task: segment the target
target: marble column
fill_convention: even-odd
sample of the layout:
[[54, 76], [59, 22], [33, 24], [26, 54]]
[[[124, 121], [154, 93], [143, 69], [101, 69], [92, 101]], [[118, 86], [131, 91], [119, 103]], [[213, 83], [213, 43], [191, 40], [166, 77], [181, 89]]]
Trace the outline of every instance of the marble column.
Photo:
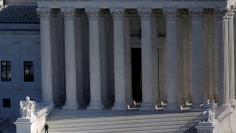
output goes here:
[[192, 18], [192, 51], [191, 49], [192, 53], [191, 57], [192, 59], [191, 61], [192, 65], [192, 108], [195, 109], [199, 109], [201, 104], [203, 104], [204, 100], [204, 92], [203, 90], [205, 89], [204, 80], [205, 75], [204, 70], [205, 55], [204, 50], [203, 34], [202, 15], [202, 9], [190, 9], [189, 12]]
[[115, 89], [115, 100], [113, 108], [114, 109], [120, 110], [127, 109], [128, 106], [126, 94], [126, 79], [125, 68], [126, 64], [125, 59], [125, 47], [124, 20], [124, 9], [111, 9], [111, 13], [113, 16], [114, 34], [114, 71]]
[[51, 39], [50, 19], [51, 15], [51, 9], [47, 8], [37, 8], [37, 11], [40, 16], [40, 28], [41, 46], [41, 69], [42, 87], [42, 98], [43, 102], [48, 103], [53, 103], [53, 95], [52, 76], [52, 62]]
[[[215, 37], [218, 38], [219, 54], [219, 91], [220, 99], [219, 103], [220, 107], [224, 109], [228, 107], [229, 107], [229, 62], [228, 49], [229, 51], [228, 36], [228, 15], [223, 9], [221, 10], [217, 9], [216, 12], [217, 25], [216, 25], [218, 29], [218, 33], [220, 33]], [[223, 34], [220, 34], [221, 33]]]
[[126, 68], [126, 83], [127, 99], [128, 105], [131, 106], [135, 103], [133, 103], [132, 90], [132, 78], [131, 74], [132, 76], [131, 70], [132, 72], [131, 65], [131, 47], [130, 40], [131, 42], [130, 37], [130, 16], [127, 14], [125, 14], [124, 26], [125, 28], [124, 27], [125, 41], [125, 54], [126, 66], [125, 64]]
[[101, 70], [101, 55], [99, 33], [99, 9], [85, 9], [87, 15], [89, 20], [89, 52], [90, 70], [90, 103], [88, 107], [88, 109], [101, 109], [103, 108], [102, 99], [102, 82], [101, 75], [102, 77]]
[[220, 49], [220, 47], [222, 40], [222, 15], [220, 15], [220, 11], [219, 10], [215, 10], [214, 13], [214, 34], [213, 39], [214, 37], [213, 52], [214, 50], [213, 58], [214, 62], [213, 81], [213, 92], [215, 100], [215, 102], [219, 103], [220, 98], [219, 94], [220, 95], [219, 91], [220, 85], [222, 79], [221, 78], [223, 77], [219, 77], [220, 73], [220, 66], [221, 58], [219, 58], [221, 52], [219, 51], [223, 49]]
[[74, 29], [75, 15], [75, 9], [71, 8], [63, 8], [62, 11], [64, 15], [64, 22], [65, 40], [65, 63], [66, 89], [66, 100], [65, 104], [63, 108], [68, 109], [78, 109], [77, 96], [76, 75], [76, 67], [75, 48], [75, 33]]
[[153, 69], [154, 73], [153, 71], [154, 81], [154, 88], [153, 86], [154, 90], [153, 92], [154, 96], [154, 101], [156, 106], [157, 106], [159, 97], [158, 98], [159, 94], [158, 91], [159, 87], [158, 83], [159, 83], [158, 79], [159, 71], [158, 73], [159, 66], [158, 61], [159, 63], [159, 55], [158, 57], [159, 51], [158, 53], [159, 46], [158, 29], [159, 31], [158, 26], [158, 19], [160, 18], [160, 14], [158, 13], [154, 13], [153, 17], [152, 18], [152, 35], [153, 51]]
[[141, 56], [142, 64], [142, 102], [141, 109], [146, 110], [153, 110], [155, 109], [154, 94], [154, 78], [153, 73], [154, 75], [153, 62], [153, 52], [152, 33], [152, 27], [151, 23], [152, 13], [152, 9], [138, 9], [138, 14], [140, 15], [141, 21]]
[[228, 64], [230, 64], [229, 68], [230, 73], [229, 77], [230, 75], [230, 83], [229, 87], [230, 89], [230, 93], [229, 98], [230, 96], [230, 102], [232, 105], [236, 105], [235, 94], [235, 72], [234, 67], [235, 69], [234, 65], [235, 67], [234, 58], [234, 54], [235, 56], [234, 49], [235, 51], [234, 47], [235, 43], [234, 36], [234, 31], [235, 33], [234, 29], [235, 29], [234, 23], [235, 9], [230, 9], [229, 14], [229, 21], [228, 19], [229, 27], [229, 57], [230, 63]]
[[165, 8], [164, 13], [166, 17], [166, 70], [167, 88], [167, 110], [174, 110], [178, 109], [178, 65], [177, 61], [178, 57], [177, 48], [177, 10], [175, 9], [166, 9]]

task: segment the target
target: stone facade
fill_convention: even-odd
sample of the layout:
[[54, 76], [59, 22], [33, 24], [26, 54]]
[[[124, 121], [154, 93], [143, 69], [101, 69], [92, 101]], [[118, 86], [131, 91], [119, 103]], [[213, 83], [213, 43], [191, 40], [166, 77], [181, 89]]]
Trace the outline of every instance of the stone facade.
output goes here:
[[[38, 1], [38, 12], [40, 16], [41, 30], [42, 35], [41, 42], [42, 62], [42, 67], [47, 74], [42, 74], [44, 77], [42, 82], [43, 100], [46, 102], [53, 102], [53, 95], [57, 88], [52, 87], [53, 82], [52, 79], [53, 67], [49, 65], [54, 61], [50, 59], [51, 51], [45, 52], [56, 43], [50, 40], [56, 40], [64, 38], [64, 55], [65, 69], [61, 68], [65, 71], [65, 108], [70, 108], [87, 107], [90, 109], [100, 109], [105, 107], [115, 109], [126, 109], [139, 100], [134, 98], [138, 88], [141, 88], [141, 95], [138, 95], [141, 105], [141, 109], [154, 109], [160, 105], [161, 101], [165, 101], [167, 110], [176, 110], [181, 106], [185, 106], [185, 103], [192, 103], [192, 109], [199, 109], [201, 104], [208, 99], [215, 101], [221, 104], [227, 104], [235, 98], [234, 85], [234, 58], [230, 55], [234, 55], [233, 46], [234, 42], [233, 31], [234, 23], [232, 18], [234, 13], [234, 8], [224, 9], [228, 4], [224, 1], [214, 1], [174, 1], [149, 1], [144, 3], [143, 1], [122, 1], [116, 2], [106, 1], [102, 1], [98, 3], [89, 1], [76, 1], [72, 2], [64, 1]], [[131, 66], [134, 65], [141, 68], [139, 76], [138, 87], [134, 82], [133, 70], [138, 68]], [[59, 37], [49, 36], [53, 31], [54, 24], [64, 29], [64, 33], [57, 33]], [[79, 55], [87, 59], [80, 59], [76, 54], [79, 49], [78, 45], [85, 45], [89, 47], [82, 49], [88, 52]], [[64, 20], [64, 24], [52, 23], [54, 18], [50, 16], [57, 16]], [[141, 57], [133, 57], [132, 49], [140, 49], [141, 53]], [[84, 76], [89, 78], [89, 82], [78, 83], [76, 78], [80, 78]], [[140, 67], [131, 62], [135, 59], [140, 60]], [[82, 27], [83, 24], [87, 26], [83, 29], [74, 28], [75, 26]], [[231, 26], [230, 31], [226, 31], [225, 26]], [[87, 38], [77, 43], [77, 38]], [[230, 53], [222, 49], [228, 50], [231, 49]], [[90, 93], [90, 98], [86, 99], [89, 95]]]
[[[9, 41], [11, 45], [0, 44], [1, 55], [0, 59], [6, 57], [19, 62], [17, 57], [34, 58], [35, 66], [35, 76], [38, 78], [30, 85], [24, 85], [21, 81], [19, 72], [18, 79], [10, 84], [10, 89], [16, 86], [22, 88], [36, 88], [34, 92], [30, 91], [22, 93], [21, 98], [28, 95], [44, 103], [52, 103], [56, 107], [61, 107], [64, 109], [101, 109], [124, 110], [135, 107], [141, 110], [155, 110], [161, 108], [170, 111], [176, 111], [183, 107], [194, 110], [201, 110], [201, 105], [208, 99], [217, 103], [222, 110], [235, 106], [235, 61], [234, 54], [235, 5], [235, 1], [214, 0], [198, 1], [193, 0], [187, 1], [178, 0], [172, 1], [157, 0], [143, 1], [144, 0], [116, 1], [111, 1], [107, 0], [99, 1], [69, 1], [41, 0], [37, 2], [37, 9], [40, 23], [32, 24], [29, 29], [34, 29], [34, 25], [39, 29], [32, 31], [33, 30], [25, 31], [24, 26], [30, 26], [17, 23], [16, 28], [12, 27], [12, 25], [2, 24], [2, 42], [6, 43]], [[10, 0], [5, 3], [15, 3], [16, 6], [30, 1], [19, 1], [16, 3]], [[24, 45], [31, 46], [29, 51], [25, 52], [23, 48], [19, 51]], [[19, 94], [18, 89], [8, 94], [14, 96]], [[9, 51], [15, 57], [7, 56]], [[36, 4], [34, 0], [30, 4]], [[18, 27], [21, 31], [15, 31]], [[12, 50], [5, 50], [6, 47]], [[13, 39], [17, 35], [16, 40]], [[25, 57], [23, 53], [28, 55]], [[7, 36], [6, 41], [4, 36]]]
[[[9, 6], [2, 9], [1, 8], [0, 15], [0, 62], [5, 61], [10, 61], [11, 65], [11, 81], [2, 81], [2, 73], [1, 71], [0, 85], [0, 89], [2, 93], [0, 93], [0, 117], [5, 119], [6, 118], [10, 118], [14, 119], [19, 117], [20, 113], [19, 106], [19, 101], [27, 95], [31, 96], [31, 98], [37, 101], [41, 101], [41, 82], [40, 43], [40, 31], [38, 22], [38, 18], [35, 10], [35, 6], [31, 7], [23, 6]], [[24, 82], [24, 61], [32, 61], [34, 65], [34, 82]], [[5, 103], [4, 99], [9, 99], [8, 103]], [[9, 104], [6, 108], [4, 104]], [[20, 9], [21, 13], [18, 13]], [[31, 13], [27, 12], [31, 10]], [[13, 15], [9, 15], [9, 11], [11, 14]], [[26, 17], [30, 15], [30, 18]], [[2, 71], [1, 64], [0, 66]], [[36, 18], [34, 17], [36, 14]]]

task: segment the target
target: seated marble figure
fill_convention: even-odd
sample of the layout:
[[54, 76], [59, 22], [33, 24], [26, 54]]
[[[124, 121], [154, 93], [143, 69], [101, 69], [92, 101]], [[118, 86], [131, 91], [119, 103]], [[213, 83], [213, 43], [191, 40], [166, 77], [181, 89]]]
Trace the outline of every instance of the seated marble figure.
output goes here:
[[31, 119], [36, 118], [35, 113], [36, 102], [31, 100], [29, 96], [27, 96], [25, 100], [21, 101], [20, 102], [20, 106], [21, 118], [27, 119]]

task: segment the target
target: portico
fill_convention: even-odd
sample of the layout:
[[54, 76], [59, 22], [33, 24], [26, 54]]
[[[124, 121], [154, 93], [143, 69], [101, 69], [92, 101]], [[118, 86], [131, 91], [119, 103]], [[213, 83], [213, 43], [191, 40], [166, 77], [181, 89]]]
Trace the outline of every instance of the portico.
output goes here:
[[[184, 106], [186, 102], [192, 102], [192, 108], [198, 109], [203, 102], [207, 99], [214, 100], [222, 105], [233, 104], [235, 99], [234, 74], [234, 39], [228, 34], [234, 32], [234, 9], [230, 10], [230, 14], [219, 6], [221, 1], [187, 2], [184, 5], [179, 2], [166, 2], [162, 1], [158, 2], [147, 2], [137, 1], [133, 3], [131, 1], [123, 2], [113, 2], [105, 1], [101, 2], [71, 1], [38, 1], [38, 12], [40, 16], [41, 32], [41, 53], [42, 75], [42, 89], [44, 102], [51, 102], [60, 105], [67, 109], [76, 109], [85, 107], [88, 109], [95, 109], [110, 108], [115, 110], [126, 109], [134, 103], [133, 92], [139, 88], [131, 82], [136, 78], [140, 79], [139, 87], [142, 91], [140, 109], [147, 110], [155, 110], [156, 106], [160, 106], [160, 102], [163, 101], [168, 105], [164, 109], [171, 110], [178, 110], [180, 106]], [[132, 51], [133, 48], [141, 49], [141, 66], [140, 77], [134, 77], [132, 73], [132, 59], [134, 59]], [[54, 56], [60, 56], [63, 64], [59, 68], [64, 75], [65, 84], [62, 80], [55, 81], [53, 76], [55, 65], [53, 62]], [[52, 46], [57, 46], [57, 43], [63, 41], [63, 45], [56, 47], [64, 52], [60, 53], [53, 53]], [[59, 83], [64, 86], [64, 90], [59, 90], [53, 85]], [[62, 29], [60, 33], [53, 31], [52, 26]], [[60, 23], [53, 20], [55, 16], [64, 21]], [[65, 91], [64, 95], [59, 94], [58, 91]], [[213, 36], [208, 38], [206, 33], [210, 33]], [[60, 98], [66, 100], [58, 102]]]

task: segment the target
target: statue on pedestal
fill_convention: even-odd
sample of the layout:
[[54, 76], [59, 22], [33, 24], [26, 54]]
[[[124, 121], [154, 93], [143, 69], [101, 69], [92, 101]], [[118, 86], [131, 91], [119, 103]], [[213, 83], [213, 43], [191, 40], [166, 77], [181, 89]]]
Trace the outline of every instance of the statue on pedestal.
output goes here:
[[27, 119], [31, 119], [36, 118], [35, 113], [36, 102], [31, 100], [29, 96], [28, 95], [24, 101], [20, 101], [20, 106], [21, 118]]
[[205, 104], [204, 104], [203, 119], [204, 122], [213, 122], [214, 120], [215, 115], [216, 105], [214, 102], [210, 102], [209, 100], [209, 98]]

